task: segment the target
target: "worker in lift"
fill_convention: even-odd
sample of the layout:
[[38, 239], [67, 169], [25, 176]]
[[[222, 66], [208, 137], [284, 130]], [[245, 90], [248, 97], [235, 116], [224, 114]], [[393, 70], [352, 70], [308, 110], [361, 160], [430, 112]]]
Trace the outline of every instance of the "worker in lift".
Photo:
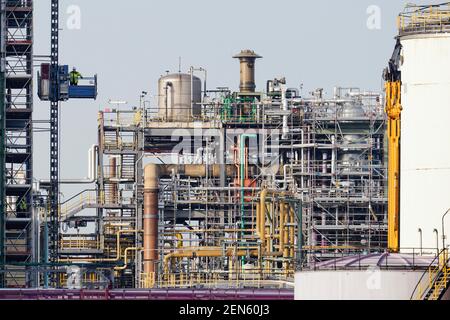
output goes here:
[[75, 66], [70, 74], [70, 85], [74, 86], [78, 86], [79, 80], [80, 78], [83, 79], [83, 76], [77, 71]]

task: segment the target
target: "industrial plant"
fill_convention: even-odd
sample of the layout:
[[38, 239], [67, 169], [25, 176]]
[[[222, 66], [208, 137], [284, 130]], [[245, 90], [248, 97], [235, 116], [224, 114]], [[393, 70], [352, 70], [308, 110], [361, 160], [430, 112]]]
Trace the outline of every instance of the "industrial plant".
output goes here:
[[[306, 94], [281, 74], [265, 80], [266, 88], [256, 88], [257, 70], [264, 68], [263, 52], [244, 49], [232, 57], [236, 62], [236, 90], [228, 82], [217, 88], [208, 87], [208, 69], [197, 66], [160, 76], [156, 104], [102, 108], [97, 117], [97, 143], [87, 150], [88, 178], [64, 181], [60, 175], [61, 130], [59, 109], [68, 100], [96, 100], [100, 76], [83, 76], [74, 68], [59, 63], [59, 0], [51, 0], [51, 55], [37, 67], [34, 54], [33, 20], [35, 0], [1, 0], [1, 71], [0, 75], [1, 149], [0, 276], [0, 299], [64, 299], [73, 297], [121, 299], [161, 299], [182, 298], [299, 300], [320, 299], [366, 299], [437, 300], [449, 298], [450, 272], [447, 236], [450, 232], [450, 220], [444, 220], [450, 207], [450, 160], [448, 124], [450, 95], [450, 3], [427, 6], [408, 5], [398, 18], [399, 33], [396, 42], [387, 38], [395, 49], [383, 75], [385, 87], [376, 92], [354, 87], [319, 88]], [[48, 146], [50, 178], [38, 180], [33, 171], [33, 100], [48, 101], [50, 142]], [[63, 185], [79, 186], [78, 192], [61, 200], [60, 191]]]

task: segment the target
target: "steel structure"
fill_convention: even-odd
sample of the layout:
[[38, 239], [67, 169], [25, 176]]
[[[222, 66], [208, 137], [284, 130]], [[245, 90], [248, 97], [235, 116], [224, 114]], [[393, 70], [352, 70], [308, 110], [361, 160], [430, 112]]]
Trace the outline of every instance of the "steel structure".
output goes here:
[[296, 185], [303, 198], [305, 212], [304, 217], [305, 243], [303, 249], [311, 256], [304, 263], [315, 262], [332, 257], [343, 252], [348, 254], [361, 251], [383, 250], [386, 246], [387, 217], [386, 212], [387, 197], [386, 192], [387, 177], [386, 172], [387, 157], [385, 147], [385, 117], [382, 104], [383, 98], [379, 93], [364, 92], [354, 88], [336, 88], [333, 99], [324, 99], [320, 91], [316, 93], [314, 98], [301, 104], [304, 113], [300, 132], [293, 136], [286, 148], [299, 152], [299, 162], [291, 165], [288, 175]]
[[[175, 117], [166, 118], [159, 102], [159, 108], [108, 109], [99, 113], [99, 134], [96, 188], [82, 192], [60, 206], [63, 229], [60, 244], [60, 262], [83, 265], [82, 271], [106, 275], [113, 287], [168, 288], [198, 287], [209, 288], [237, 287], [286, 288], [292, 286], [295, 268], [355, 252], [383, 251], [387, 244], [387, 163], [385, 138], [386, 126], [382, 95], [353, 88], [336, 88], [334, 98], [324, 98], [320, 89], [309, 98], [301, 98], [297, 89], [287, 89], [284, 79], [268, 81], [266, 92], [232, 92], [228, 90], [203, 91], [200, 114], [181, 122]], [[60, 286], [65, 287], [69, 278], [62, 276]], [[159, 98], [170, 102], [170, 96]], [[162, 94], [168, 91], [160, 86]]]
[[32, 121], [33, 107], [33, 1], [29, 0], [23, 1], [1, 0], [1, 42], [2, 74], [1, 79], [2, 95], [1, 99], [2, 125], [2, 174], [2, 191], [1, 232], [2, 260], [0, 264], [8, 266], [2, 270], [2, 285], [10, 287], [30, 286], [37, 285], [32, 273], [26, 272], [26, 267], [16, 265], [35, 261], [36, 256], [35, 243], [35, 226], [32, 213], [33, 143]]
[[50, 169], [49, 212], [49, 216], [48, 227], [49, 231], [48, 252], [49, 261], [56, 262], [58, 258], [59, 222], [59, 215], [59, 86], [58, 79], [59, 57], [59, 0], [51, 0], [51, 66], [50, 70], [52, 83], [51, 87], [53, 91], [50, 96]]

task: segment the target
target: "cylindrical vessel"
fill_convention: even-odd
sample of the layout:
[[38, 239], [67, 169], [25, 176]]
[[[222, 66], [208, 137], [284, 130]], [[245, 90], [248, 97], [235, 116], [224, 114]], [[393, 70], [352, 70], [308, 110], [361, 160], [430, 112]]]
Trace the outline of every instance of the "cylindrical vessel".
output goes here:
[[[400, 40], [403, 48], [401, 62], [402, 92], [401, 145], [400, 231], [400, 247], [419, 247], [421, 237], [418, 230], [422, 229], [423, 248], [443, 247], [442, 234], [442, 219], [444, 214], [450, 207], [450, 85], [450, 21], [435, 21], [433, 17], [439, 16], [440, 7], [435, 7], [431, 13], [421, 7], [414, 12], [415, 16], [422, 16], [424, 23], [418, 25], [413, 20], [409, 21], [407, 16], [401, 16]], [[450, 215], [444, 222], [444, 235], [450, 235]]]
[[163, 119], [170, 122], [181, 121], [186, 122], [201, 117], [202, 82], [198, 77], [187, 74], [179, 73], [177, 74], [171, 74], [161, 77], [159, 81], [159, 118]]
[[250, 50], [244, 50], [237, 55], [232, 58], [240, 59], [240, 93], [254, 93], [256, 89], [255, 78], [255, 65], [256, 59], [262, 58], [261, 56], [257, 55], [254, 51]]
[[[365, 136], [357, 134], [343, 134], [343, 144], [348, 146], [348, 148], [339, 149], [338, 159], [340, 168], [343, 172], [355, 172], [360, 163], [363, 152], [360, 148], [355, 148], [355, 145], [361, 145], [365, 143]], [[359, 127], [361, 120], [366, 118], [365, 112], [361, 103], [356, 102], [352, 103], [345, 103], [338, 113], [338, 115], [341, 120], [341, 130], [346, 133], [349, 132], [360, 131]]]

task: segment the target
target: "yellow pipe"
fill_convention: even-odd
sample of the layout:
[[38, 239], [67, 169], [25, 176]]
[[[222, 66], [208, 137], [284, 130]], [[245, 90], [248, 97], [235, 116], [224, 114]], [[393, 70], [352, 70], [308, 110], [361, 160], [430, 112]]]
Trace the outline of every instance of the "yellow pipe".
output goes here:
[[128, 254], [128, 251], [137, 251], [142, 250], [142, 248], [132, 247], [128, 247], [130, 248], [126, 248], [124, 252], [124, 266], [119, 267], [115, 267], [114, 269], [119, 271], [120, 270], [125, 270], [128, 266], [128, 262], [127, 258]]
[[258, 237], [259, 238], [261, 239], [260, 222], [260, 203], [257, 203], [256, 206], [256, 233]]
[[285, 204], [284, 202], [280, 202], [279, 205], [279, 224], [278, 228], [279, 234], [279, 252], [282, 252], [284, 257], [285, 241], [285, 229], [284, 231], [285, 223]]
[[284, 221], [284, 225], [282, 226], [284, 234], [284, 248], [283, 246], [284, 252], [284, 257], [287, 258], [289, 257], [289, 251], [290, 253], [289, 246], [289, 229], [286, 225], [288, 222], [289, 224], [289, 207], [288, 205], [283, 203], [284, 207], [285, 207], [284, 214], [285, 216]]
[[264, 247], [265, 245], [265, 223], [266, 203], [266, 198], [268, 194], [268, 191], [269, 190], [265, 189], [261, 191], [260, 199], [260, 203], [259, 208], [260, 206], [260, 212], [258, 216], [260, 234], [261, 236], [261, 240]]
[[177, 248], [182, 248], [183, 246], [183, 237], [181, 233], [177, 233], [176, 236], [176, 237], [178, 241]]

